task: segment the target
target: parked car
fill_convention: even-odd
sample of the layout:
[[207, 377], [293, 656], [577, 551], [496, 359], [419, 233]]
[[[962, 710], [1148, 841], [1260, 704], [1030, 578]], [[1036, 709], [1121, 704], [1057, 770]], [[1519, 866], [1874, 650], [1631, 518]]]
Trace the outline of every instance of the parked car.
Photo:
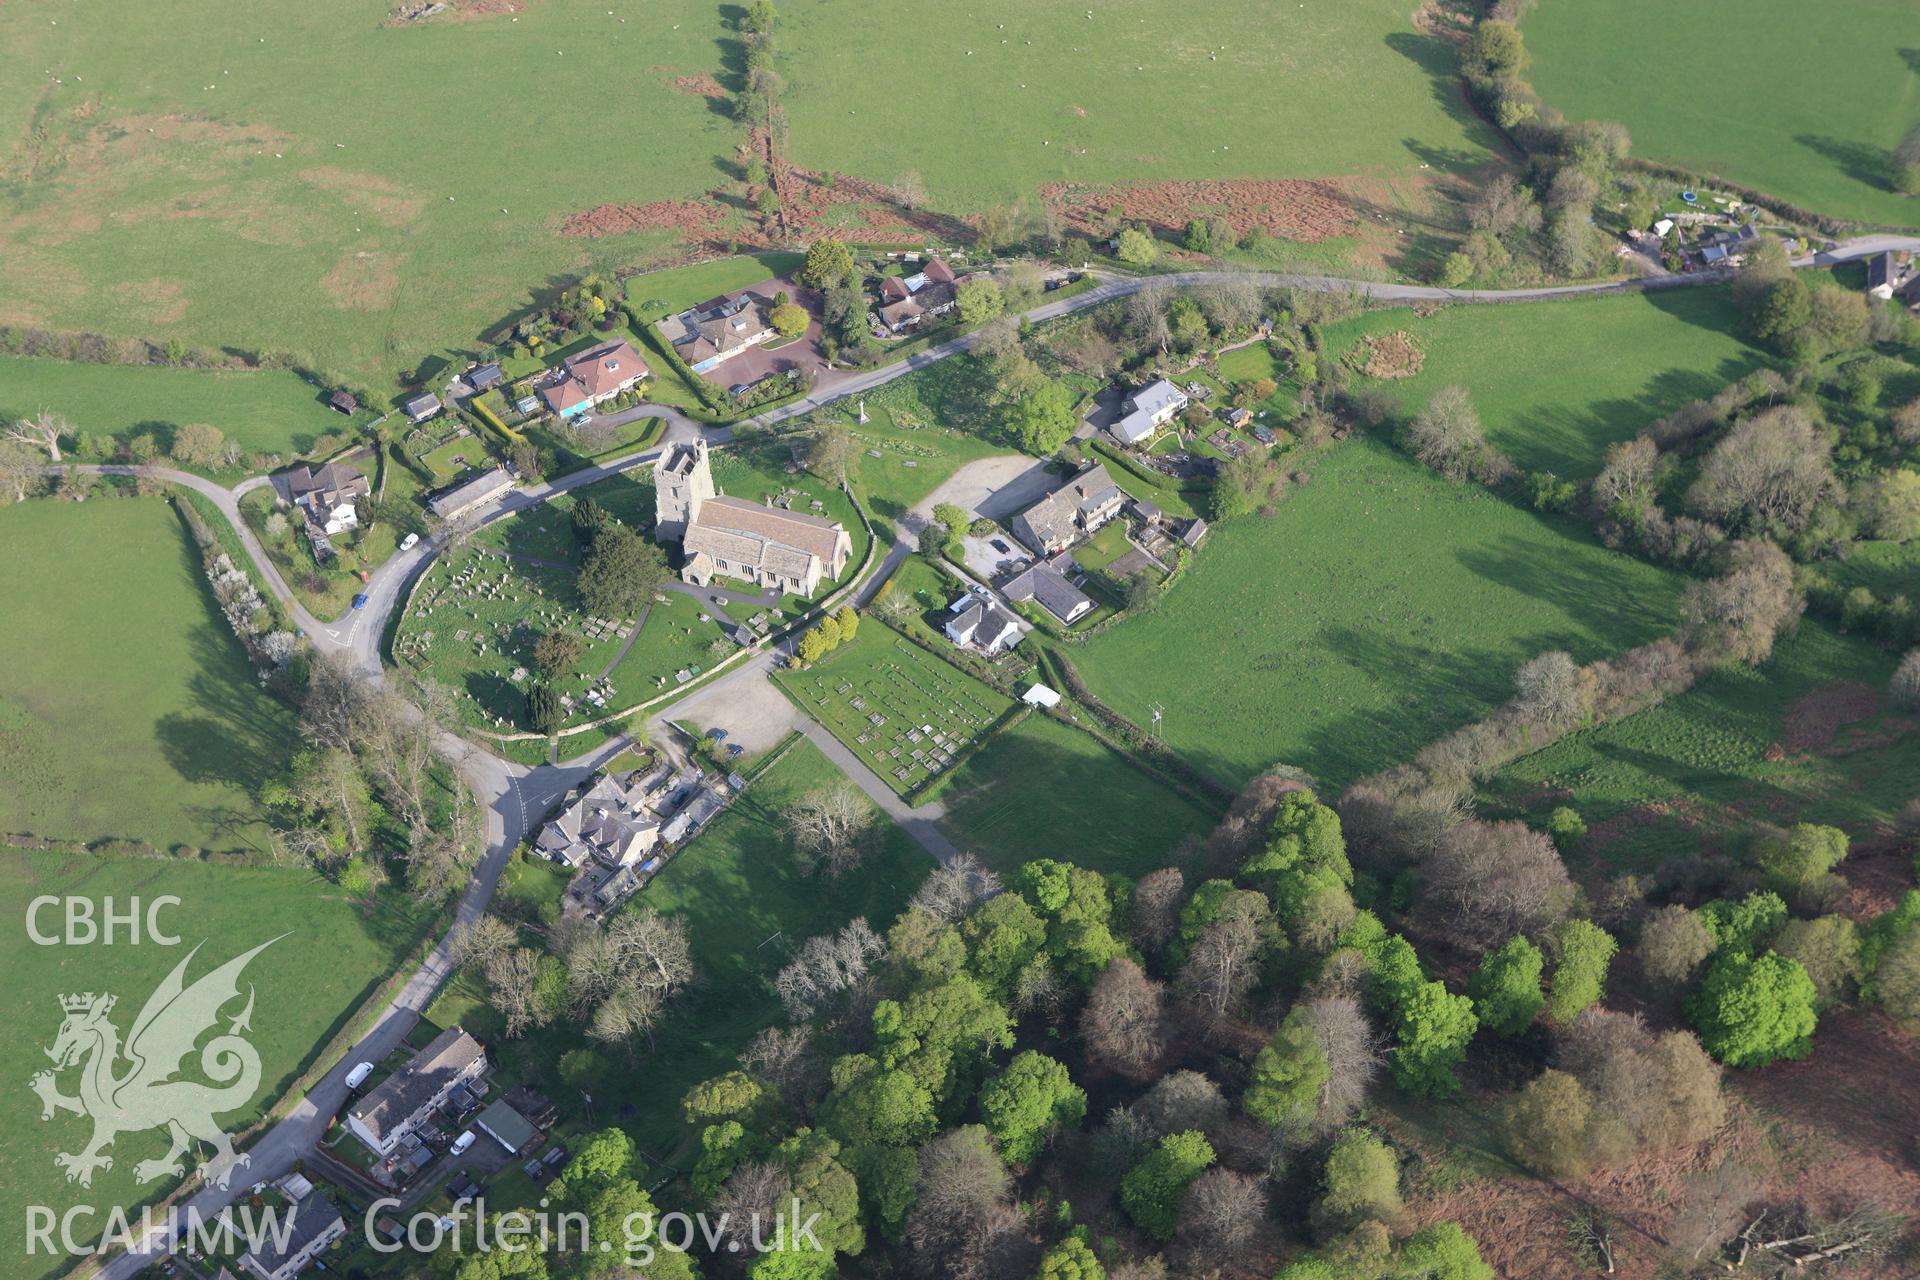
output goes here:
[[358, 593], [353, 597], [352, 604], [352, 608], [356, 610], [364, 608], [369, 599], [368, 595], [364, 593]]
[[476, 1136], [473, 1130], [469, 1129], [462, 1132], [449, 1149], [449, 1154], [455, 1157], [464, 1153], [475, 1143]]
[[362, 1061], [354, 1066], [345, 1077], [345, 1083], [349, 1089], [358, 1089], [372, 1073], [375, 1067], [374, 1062]]
[[1010, 553], [1011, 549], [1009, 545], [1004, 541], [998, 538], [990, 539], [990, 545], [992, 549], [1000, 553]]
[[399, 550], [404, 551], [409, 550], [419, 542], [419, 535], [415, 533], [408, 533], [399, 545]]

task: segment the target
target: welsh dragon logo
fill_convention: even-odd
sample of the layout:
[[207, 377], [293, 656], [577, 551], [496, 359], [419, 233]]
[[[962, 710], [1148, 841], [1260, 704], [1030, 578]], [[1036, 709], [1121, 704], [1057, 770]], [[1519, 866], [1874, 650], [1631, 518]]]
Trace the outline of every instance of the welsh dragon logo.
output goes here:
[[[183, 1157], [195, 1141], [210, 1144], [216, 1153], [200, 1167], [206, 1180], [225, 1189], [235, 1167], [249, 1162], [236, 1152], [213, 1116], [246, 1105], [259, 1084], [262, 1069], [257, 1051], [240, 1033], [249, 1030], [255, 996], [249, 983], [244, 1007], [199, 1052], [200, 1073], [213, 1084], [176, 1078], [202, 1035], [220, 1021], [222, 1008], [240, 997], [240, 976], [247, 964], [277, 937], [242, 954], [187, 986], [183, 979], [199, 945], [182, 960], [148, 998], [122, 1044], [118, 1028], [109, 1020], [117, 997], [90, 992], [64, 995], [60, 1000], [65, 1016], [53, 1045], [46, 1052], [55, 1068], [35, 1073], [29, 1084], [43, 1103], [43, 1121], [65, 1111], [93, 1119], [92, 1140], [78, 1153], [57, 1153], [54, 1160], [69, 1180], [87, 1188], [96, 1169], [112, 1169], [112, 1157], [102, 1153], [120, 1134], [158, 1128], [166, 1130], [171, 1144], [166, 1156], [136, 1163], [134, 1174], [141, 1183], [184, 1173]], [[60, 1094], [56, 1074], [79, 1066], [78, 1096]]]

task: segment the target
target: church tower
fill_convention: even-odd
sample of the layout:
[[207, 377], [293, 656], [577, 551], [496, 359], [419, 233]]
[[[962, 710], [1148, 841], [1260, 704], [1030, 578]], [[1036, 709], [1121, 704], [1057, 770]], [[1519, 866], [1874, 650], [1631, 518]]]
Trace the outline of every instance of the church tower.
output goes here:
[[673, 445], [657, 465], [654, 474], [656, 490], [656, 541], [683, 541], [688, 525], [696, 520], [702, 503], [715, 495], [707, 446], [704, 439], [696, 438], [692, 443]]

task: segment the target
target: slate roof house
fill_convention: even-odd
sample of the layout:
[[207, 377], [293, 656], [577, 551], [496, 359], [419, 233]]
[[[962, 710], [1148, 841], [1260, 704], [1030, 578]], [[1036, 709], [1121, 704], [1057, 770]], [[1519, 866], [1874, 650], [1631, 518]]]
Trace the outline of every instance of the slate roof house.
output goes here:
[[1109, 429], [1123, 445], [1136, 445], [1151, 437], [1189, 403], [1188, 394], [1164, 378], [1156, 380], [1130, 393], [1123, 403], [1124, 413]]
[[1034, 601], [1063, 625], [1069, 625], [1095, 608], [1094, 601], [1065, 577], [1066, 570], [1072, 563], [1071, 558], [1063, 552], [1048, 559], [1042, 560], [1004, 582], [999, 589], [1007, 599], [1014, 602]]
[[1869, 296], [1882, 300], [1890, 300], [1907, 284], [1906, 271], [1892, 252], [1884, 252], [1868, 258], [1866, 291]]
[[300, 467], [285, 473], [282, 478], [287, 499], [301, 510], [312, 525], [329, 537], [359, 526], [356, 499], [370, 495], [371, 489], [365, 476], [355, 468], [338, 462], [326, 464], [318, 468]]
[[1089, 463], [1058, 488], [1013, 518], [1011, 529], [1015, 536], [1042, 557], [1057, 553], [1097, 531], [1118, 514], [1127, 498], [1100, 463]]
[[442, 408], [441, 401], [432, 392], [422, 392], [405, 400], [402, 404], [402, 409], [410, 420], [416, 423], [422, 422], [435, 416]]
[[465, 377], [467, 383], [474, 391], [483, 391], [496, 385], [503, 381], [504, 377], [503, 371], [498, 363], [489, 362], [477, 365], [468, 371]]
[[630, 344], [623, 340], [614, 340], [594, 346], [567, 359], [548, 375], [538, 391], [549, 410], [564, 419], [577, 417], [635, 386], [650, 373], [648, 366]]
[[442, 519], [452, 519], [502, 495], [513, 488], [513, 478], [502, 468], [496, 467], [432, 500], [429, 504], [430, 510]]
[[714, 486], [706, 442], [698, 438], [690, 444], [675, 444], [655, 467], [657, 539], [681, 542], [684, 555], [682, 579], [703, 587], [719, 575], [794, 594], [811, 597], [823, 583], [843, 573], [851, 554], [851, 538], [839, 522], [717, 494]]
[[1025, 633], [1018, 618], [997, 602], [975, 593], [970, 593], [957, 599], [949, 608], [949, 616], [943, 628], [948, 639], [958, 647], [975, 647], [990, 655], [1001, 653], [1015, 646]]
[[481, 1076], [488, 1067], [485, 1051], [476, 1039], [456, 1026], [442, 1032], [404, 1066], [354, 1103], [345, 1115], [348, 1130], [379, 1157], [389, 1157], [407, 1136], [443, 1103], [456, 1087]]
[[241, 1256], [241, 1268], [259, 1280], [290, 1280], [301, 1273], [328, 1247], [346, 1234], [347, 1225], [337, 1206], [323, 1193], [312, 1192], [289, 1208], [276, 1224], [277, 1230], [264, 1230], [259, 1244]]
[[534, 845], [547, 859], [575, 870], [591, 858], [616, 869], [638, 862], [659, 840], [661, 825], [653, 813], [665, 771], [645, 772], [637, 770], [620, 780], [602, 773], [569, 794], [560, 813], [541, 830]]
[[769, 304], [754, 288], [718, 297], [658, 322], [657, 327], [694, 373], [704, 373], [745, 350], [770, 340], [776, 335], [768, 318]]

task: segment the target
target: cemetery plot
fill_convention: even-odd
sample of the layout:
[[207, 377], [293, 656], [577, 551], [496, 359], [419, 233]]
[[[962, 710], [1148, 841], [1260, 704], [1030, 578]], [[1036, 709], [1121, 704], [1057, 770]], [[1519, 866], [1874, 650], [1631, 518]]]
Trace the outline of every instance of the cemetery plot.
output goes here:
[[585, 648], [574, 672], [555, 683], [568, 710], [567, 723], [578, 723], [622, 705], [620, 682], [596, 679], [612, 662], [639, 619], [591, 617], [579, 609], [572, 572], [510, 560], [484, 547], [472, 546], [433, 565], [414, 598], [393, 642], [393, 658], [447, 685], [457, 694], [462, 714], [472, 725], [499, 730], [516, 730], [524, 716], [527, 689], [535, 682], [533, 645], [551, 631], [571, 631]]
[[902, 796], [909, 796], [949, 769], [965, 752], [995, 730], [1014, 704], [1005, 696], [876, 623], [867, 622], [853, 640], [808, 670], [784, 672], [776, 679], [806, 714], [818, 720]]

